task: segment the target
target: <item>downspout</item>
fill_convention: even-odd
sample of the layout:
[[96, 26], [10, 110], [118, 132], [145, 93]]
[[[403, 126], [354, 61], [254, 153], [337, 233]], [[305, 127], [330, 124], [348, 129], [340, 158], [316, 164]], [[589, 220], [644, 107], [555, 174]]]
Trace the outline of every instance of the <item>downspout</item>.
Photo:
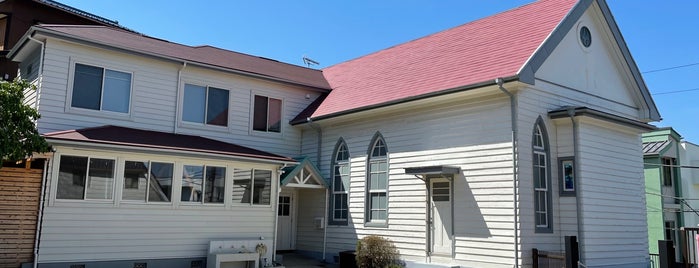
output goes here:
[[[326, 261], [327, 236], [328, 219], [325, 217], [329, 217], [329, 192], [326, 186], [325, 193], [325, 203], [324, 218], [326, 218], [323, 223], [323, 261]], [[321, 162], [322, 128], [318, 124], [314, 123], [311, 117], [307, 117], [306, 120], [310, 127], [316, 130], [317, 138], [316, 164], [320, 167]]]
[[517, 158], [517, 123], [516, 100], [516, 96], [503, 87], [504, 82], [504, 78], [498, 78], [495, 80], [500, 90], [508, 96], [510, 100], [511, 124], [512, 159], [513, 173], [513, 199], [514, 231], [514, 267], [519, 268], [519, 246], [518, 241], [519, 241], [518, 200], [518, 181]]
[[317, 136], [317, 153], [316, 151], [317, 158], [316, 156], [317, 165], [320, 165], [321, 161], [321, 155], [322, 135], [322, 130], [319, 125], [313, 122], [312, 118], [308, 117], [307, 118], [306, 120], [308, 124], [309, 122], [309, 126], [315, 130], [316, 130]]
[[35, 232], [34, 250], [33, 263], [33, 267], [36, 268], [38, 267], [39, 243], [40, 239], [41, 229], [43, 221], [43, 211], [45, 200], [46, 187], [48, 174], [47, 170], [49, 162], [51, 158], [46, 158], [44, 163], [42, 179], [41, 188], [41, 194], [39, 204], [39, 209], [37, 217], [37, 222]]
[[36, 95], [36, 99], [34, 103], [34, 108], [38, 110], [38, 108], [39, 100], [43, 82], [43, 70], [44, 62], [45, 46], [44, 42], [42, 42], [28, 35], [28, 39], [37, 43], [41, 46], [40, 53], [39, 65], [38, 76], [38, 82]]
[[182, 83], [181, 82], [181, 76], [183, 71], [187, 66], [187, 62], [183, 60], [181, 68], [179, 68], [177, 75], [177, 86], [176, 99], [175, 120], [173, 128], [173, 133], [178, 133], [178, 128], [180, 120], [179, 116], [181, 107], [180, 102], [185, 100], [180, 100], [180, 92], [184, 90], [181, 87]]
[[[323, 236], [323, 261], [326, 262], [326, 245], [327, 235], [328, 221], [324, 219], [323, 223], [323, 227], [324, 231]], [[328, 209], [329, 205], [329, 192], [327, 187], [326, 186], [325, 193], [325, 206], [324, 217], [328, 217], [329, 213]]]
[[[286, 162], [279, 170], [278, 168], [278, 181], [279, 183], [277, 184], [278, 188], [276, 192], [275, 203], [276, 205], [274, 209], [274, 225], [272, 243], [273, 243], [272, 250], [272, 263], [276, 262], [277, 235], [278, 221], [278, 213], [279, 205], [278, 205], [280, 193], [281, 193], [281, 178], [283, 173], [283, 169], [287, 167], [287, 166]], [[264, 237], [260, 237], [260, 241], [264, 239]], [[265, 265], [267, 264], [263, 264], [263, 266]]]
[[574, 185], [576, 192], [575, 198], [576, 200], [576, 208], [577, 226], [578, 238], [579, 260], [579, 264], [584, 266], [585, 260], [584, 237], [584, 228], [581, 201], [583, 192], [580, 186], [580, 181], [581, 177], [579, 172], [580, 168], [579, 156], [578, 125], [575, 119], [575, 111], [574, 107], [568, 107], [567, 112], [571, 120], [573, 131], [573, 148], [574, 170], [575, 179], [574, 181]]

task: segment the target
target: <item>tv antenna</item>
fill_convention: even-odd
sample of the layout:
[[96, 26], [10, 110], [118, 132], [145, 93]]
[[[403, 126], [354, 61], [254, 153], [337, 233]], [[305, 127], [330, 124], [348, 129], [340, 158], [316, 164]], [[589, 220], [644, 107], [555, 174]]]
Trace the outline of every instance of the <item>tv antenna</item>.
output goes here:
[[319, 62], [316, 61], [309, 58], [305, 56], [302, 57], [304, 64], [306, 64], [309, 69], [311, 65], [319, 65]]

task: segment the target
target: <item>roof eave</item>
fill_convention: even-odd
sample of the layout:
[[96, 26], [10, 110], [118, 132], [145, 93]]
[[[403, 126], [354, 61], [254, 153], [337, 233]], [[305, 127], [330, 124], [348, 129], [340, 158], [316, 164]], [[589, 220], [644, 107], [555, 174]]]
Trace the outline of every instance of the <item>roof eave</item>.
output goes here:
[[[365, 111], [381, 108], [397, 105], [420, 100], [466, 91], [480, 88], [488, 86], [497, 85], [496, 78], [490, 80], [463, 86], [428, 93], [404, 98], [381, 103], [345, 110], [320, 116], [310, 117], [306, 119], [302, 118], [298, 118], [295, 120], [290, 122], [291, 125], [298, 125], [310, 122], [315, 122], [328, 119]], [[511, 76], [502, 78], [504, 82], [509, 82], [520, 81], [518, 74]]]
[[645, 131], [652, 131], [657, 129], [655, 126], [642, 122], [620, 116], [600, 111], [586, 107], [563, 107], [562, 109], [554, 110], [549, 112], [548, 114], [551, 119], [557, 119], [568, 118], [578, 116], [587, 116], [605, 121], [614, 123], [638, 129]]

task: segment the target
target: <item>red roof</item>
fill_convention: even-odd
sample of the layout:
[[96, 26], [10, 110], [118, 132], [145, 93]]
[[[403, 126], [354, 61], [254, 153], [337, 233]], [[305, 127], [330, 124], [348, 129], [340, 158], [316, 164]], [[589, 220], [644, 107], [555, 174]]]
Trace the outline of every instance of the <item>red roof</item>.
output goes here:
[[59, 33], [71, 37], [113, 47], [179, 60], [209, 65], [252, 74], [259, 75], [286, 82], [313, 87], [324, 90], [329, 89], [329, 85], [323, 76], [321, 71], [264, 58], [208, 46], [188, 46], [114, 28], [102, 26], [70, 25], [41, 25], [36, 28]]
[[107, 125], [105, 126], [75, 130], [71, 130], [48, 133], [42, 135], [47, 139], [56, 141], [57, 140], [88, 143], [128, 146], [143, 148], [172, 150], [185, 152], [208, 153], [237, 157], [286, 162], [298, 162], [293, 159], [234, 144], [219, 141], [198, 136], [159, 132]]
[[333, 89], [311, 117], [327, 116], [365, 107], [403, 100], [451, 89], [492, 81], [499, 77], [506, 78], [516, 76], [521, 68], [553, 31], [577, 2], [576, 0], [541, 0], [536, 2], [434, 34], [323, 69], [323, 74]]

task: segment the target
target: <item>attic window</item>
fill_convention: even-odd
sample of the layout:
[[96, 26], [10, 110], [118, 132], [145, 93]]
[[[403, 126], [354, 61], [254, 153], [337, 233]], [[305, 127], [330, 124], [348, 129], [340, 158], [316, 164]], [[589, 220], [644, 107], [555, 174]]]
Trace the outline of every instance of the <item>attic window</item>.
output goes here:
[[592, 39], [591, 34], [591, 33], [588, 27], [584, 26], [580, 28], [580, 40], [582, 45], [586, 48], [590, 47]]

